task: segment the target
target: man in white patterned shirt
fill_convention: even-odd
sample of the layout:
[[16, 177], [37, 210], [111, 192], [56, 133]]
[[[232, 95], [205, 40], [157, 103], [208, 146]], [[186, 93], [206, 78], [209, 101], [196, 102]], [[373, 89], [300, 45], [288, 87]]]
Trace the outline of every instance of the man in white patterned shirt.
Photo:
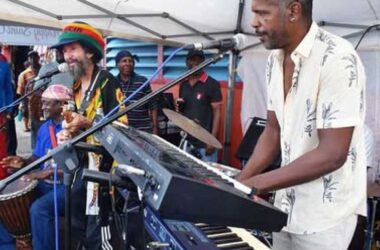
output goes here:
[[[321, 29], [312, 20], [312, 0], [252, 0], [252, 9], [254, 16], [252, 24], [265, 47], [273, 50], [268, 60], [267, 76], [268, 94], [268, 103], [267, 124], [246, 167], [237, 178], [244, 183], [260, 192], [276, 190], [275, 206], [288, 213], [288, 224], [281, 232], [273, 234], [273, 249], [314, 250], [342, 250], [347, 249], [355, 229], [358, 215], [366, 215], [366, 165], [364, 145], [362, 132], [363, 128], [365, 108], [365, 73], [359, 57], [349, 42]], [[282, 156], [282, 168], [261, 174], [281, 150]]]

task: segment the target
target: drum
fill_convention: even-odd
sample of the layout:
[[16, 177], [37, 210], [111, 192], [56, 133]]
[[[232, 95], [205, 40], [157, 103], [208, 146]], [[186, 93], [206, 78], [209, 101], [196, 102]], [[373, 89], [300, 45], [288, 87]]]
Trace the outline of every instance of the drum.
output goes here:
[[23, 181], [19, 179], [6, 186], [6, 188], [1, 192], [0, 197], [0, 220], [11, 235], [12, 234], [16, 239], [16, 249], [32, 249], [31, 238], [30, 222], [29, 209], [31, 205], [37, 196], [37, 190], [36, 188], [38, 181], [35, 180], [30, 182]]

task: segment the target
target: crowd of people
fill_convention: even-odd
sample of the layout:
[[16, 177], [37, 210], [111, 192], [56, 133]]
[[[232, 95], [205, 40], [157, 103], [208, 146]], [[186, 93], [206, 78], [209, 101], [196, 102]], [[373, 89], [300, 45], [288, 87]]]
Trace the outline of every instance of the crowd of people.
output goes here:
[[[263, 194], [276, 191], [274, 205], [288, 214], [287, 226], [277, 233], [273, 233], [273, 249], [322, 249], [348, 249], [361, 219], [367, 215], [366, 206], [367, 165], [364, 130], [365, 100], [365, 72], [359, 56], [349, 42], [318, 27], [312, 17], [312, 0], [252, 0], [252, 25], [265, 48], [272, 51], [268, 59], [267, 70], [268, 101], [266, 126], [248, 162], [236, 179], [252, 189], [252, 194]], [[115, 76], [97, 65], [104, 56], [105, 42], [100, 32], [85, 22], [72, 22], [63, 27], [58, 43], [50, 47], [61, 53], [68, 66], [74, 81], [71, 89], [56, 83], [26, 98], [18, 108], [22, 111], [25, 131], [31, 131], [33, 155], [26, 159], [15, 155], [15, 150], [8, 152], [0, 152], [2, 178], [42, 157], [59, 144], [63, 144], [93, 125], [98, 116], [107, 114], [133, 93], [140, 89], [121, 109], [152, 92], [151, 85], [141, 88], [148, 78], [135, 72], [135, 65], [139, 57], [126, 50], [119, 51], [114, 60], [119, 73]], [[64, 216], [65, 197], [62, 182], [62, 170], [58, 170], [58, 180], [52, 179], [56, 165], [53, 161], [47, 161], [37, 170], [23, 176], [20, 180], [28, 182], [38, 180], [39, 198], [34, 201], [30, 209], [32, 243], [34, 249], [55, 249], [53, 184], [57, 185], [57, 193], [60, 216]], [[222, 96], [220, 84], [204, 71], [198, 71], [179, 85], [177, 112], [198, 123], [213, 136], [217, 138], [220, 131]], [[73, 227], [79, 232], [80, 244], [86, 249], [101, 249], [110, 242], [116, 244], [113, 238], [105, 237], [98, 222], [100, 189], [99, 184], [75, 178], [71, 193]], [[120, 122], [148, 133], [159, 134], [158, 100], [152, 100], [119, 118]], [[130, 191], [131, 204], [140, 208], [131, 218], [127, 236], [131, 248], [143, 249], [143, 212], [134, 186]], [[40, 67], [38, 52], [32, 51], [28, 53], [28, 66], [18, 77], [16, 92], [19, 97], [33, 90], [33, 85], [29, 83], [36, 77]], [[80, 165], [77, 175], [85, 168], [92, 170], [110, 172], [114, 159], [91, 152], [78, 154]], [[0, 107], [4, 107], [14, 100], [15, 89], [12, 84], [10, 69], [4, 58], [0, 57]], [[204, 161], [217, 162], [218, 153], [216, 149], [191, 136], [187, 139], [196, 155]], [[185, 62], [189, 70], [206, 60], [203, 51], [188, 51]], [[0, 223], [0, 248], [13, 247], [14, 240], [5, 227]], [[281, 167], [271, 171], [264, 171], [281, 152], [282, 158]], [[11, 107], [0, 116], [0, 124], [14, 117], [15, 111]], [[70, 119], [64, 119], [63, 108], [71, 100], [76, 110], [68, 115]], [[98, 141], [92, 135], [86, 138], [87, 143], [97, 145]]]

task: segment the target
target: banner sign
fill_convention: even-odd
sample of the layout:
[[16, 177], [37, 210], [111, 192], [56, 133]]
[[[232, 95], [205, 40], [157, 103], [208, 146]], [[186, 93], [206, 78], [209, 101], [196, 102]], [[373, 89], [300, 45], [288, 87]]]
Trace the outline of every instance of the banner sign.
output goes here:
[[0, 25], [0, 43], [3, 43], [9, 45], [31, 46], [32, 45], [46, 45], [48, 46], [56, 43], [58, 39], [60, 32], [59, 30], [39, 28], [23, 26], [18, 26]]

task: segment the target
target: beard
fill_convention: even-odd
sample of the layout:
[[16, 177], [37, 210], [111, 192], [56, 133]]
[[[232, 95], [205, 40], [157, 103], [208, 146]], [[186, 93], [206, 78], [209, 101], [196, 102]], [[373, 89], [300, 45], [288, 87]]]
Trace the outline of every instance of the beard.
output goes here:
[[69, 71], [72, 76], [76, 82], [78, 80], [83, 76], [86, 75], [86, 72], [88, 68], [91, 64], [91, 60], [87, 58], [82, 59], [84, 60], [79, 61], [77, 60], [75, 65], [69, 68], [71, 69]]
[[260, 40], [265, 48], [269, 50], [277, 49], [281, 49], [285, 46], [284, 45], [288, 43], [288, 39], [286, 39], [287, 35], [286, 33], [282, 32], [283, 33], [273, 32], [263, 32], [258, 34], [261, 36]]
[[270, 38], [265, 42], [263, 43], [264, 47], [269, 50], [278, 49], [281, 47], [278, 42], [279, 41]]
[[282, 23], [280, 23], [275, 30], [271, 29], [272, 30], [263, 30], [265, 31], [256, 30], [256, 34], [260, 37], [260, 40], [265, 48], [270, 50], [277, 49], [281, 49], [289, 42], [289, 38], [290, 36], [287, 31], [285, 25]]

